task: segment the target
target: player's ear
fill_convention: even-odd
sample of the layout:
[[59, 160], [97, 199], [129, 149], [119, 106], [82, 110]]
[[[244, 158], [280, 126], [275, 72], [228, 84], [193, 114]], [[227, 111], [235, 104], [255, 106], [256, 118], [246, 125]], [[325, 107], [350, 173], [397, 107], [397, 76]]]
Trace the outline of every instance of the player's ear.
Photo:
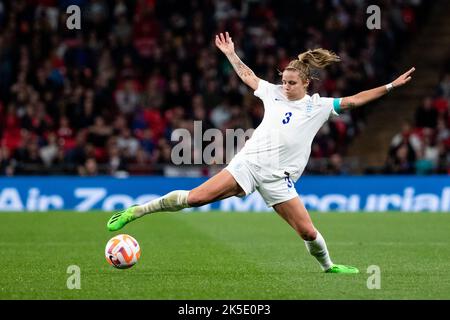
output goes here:
[[302, 81], [305, 88], [305, 89], [309, 86], [310, 82], [310, 80], [308, 79], [304, 80], [306, 81]]

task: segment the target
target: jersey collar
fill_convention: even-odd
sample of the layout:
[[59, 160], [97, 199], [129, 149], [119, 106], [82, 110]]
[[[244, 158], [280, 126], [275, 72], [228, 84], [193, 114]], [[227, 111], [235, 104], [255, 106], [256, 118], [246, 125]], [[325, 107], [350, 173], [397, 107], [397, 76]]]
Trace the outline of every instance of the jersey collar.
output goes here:
[[302, 98], [297, 100], [288, 100], [285, 96], [285, 101], [291, 104], [295, 105], [299, 105], [303, 103], [309, 99], [311, 97], [307, 94], [304, 94], [306, 95]]

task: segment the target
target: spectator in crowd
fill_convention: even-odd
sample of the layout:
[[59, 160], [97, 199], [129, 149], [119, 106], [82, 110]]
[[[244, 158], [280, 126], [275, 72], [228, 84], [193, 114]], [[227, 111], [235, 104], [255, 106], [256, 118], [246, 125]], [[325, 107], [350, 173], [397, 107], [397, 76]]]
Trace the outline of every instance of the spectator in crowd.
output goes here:
[[406, 121], [402, 124], [402, 130], [392, 138], [390, 146], [390, 149], [397, 149], [401, 144], [406, 143], [410, 145], [416, 154], [418, 154], [422, 148], [422, 141], [418, 134], [414, 131], [412, 126], [411, 126], [410, 122]]
[[10, 176], [14, 175], [15, 167], [14, 161], [11, 157], [9, 149], [6, 147], [1, 147], [0, 150], [0, 175]]
[[98, 164], [95, 158], [93, 157], [88, 157], [82, 166], [81, 164], [78, 168], [78, 174], [81, 176], [98, 176], [99, 174]]
[[108, 148], [108, 156], [107, 169], [107, 173], [111, 175], [117, 175], [121, 173], [126, 172], [126, 161], [124, 157], [122, 155], [121, 151], [117, 145], [117, 143], [112, 143]]
[[47, 140], [46, 145], [40, 148], [40, 156], [43, 161], [48, 168], [52, 165], [58, 154], [59, 148], [56, 134], [52, 132], [47, 136]]
[[387, 173], [402, 174], [411, 174], [415, 172], [415, 166], [416, 156], [410, 144], [406, 142], [404, 142], [397, 147], [392, 149], [388, 158], [386, 171]]
[[415, 120], [416, 121], [415, 125], [418, 127], [422, 127], [435, 128], [437, 124], [438, 115], [437, 111], [433, 106], [433, 99], [430, 97], [425, 97], [422, 104], [416, 109]]
[[139, 148], [139, 142], [136, 138], [132, 136], [131, 131], [129, 128], [124, 128], [121, 132], [117, 139], [117, 146], [122, 152], [125, 156], [126, 158], [130, 159], [136, 156], [136, 154]]

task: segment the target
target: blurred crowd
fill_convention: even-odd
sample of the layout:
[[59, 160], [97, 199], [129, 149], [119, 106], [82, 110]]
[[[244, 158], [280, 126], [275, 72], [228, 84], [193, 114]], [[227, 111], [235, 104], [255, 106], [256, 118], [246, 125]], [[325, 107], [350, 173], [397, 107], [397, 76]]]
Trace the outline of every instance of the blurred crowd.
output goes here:
[[422, 102], [416, 109], [413, 121], [404, 123], [400, 132], [393, 137], [389, 151], [387, 161], [384, 169], [385, 173], [402, 174], [450, 174], [450, 92], [450, 56], [448, 62], [442, 73], [440, 82], [436, 88], [434, 95], [425, 97]]
[[[396, 72], [391, 63], [417, 29], [427, 12], [425, 1], [378, 1], [383, 13], [381, 30], [369, 30], [366, 26], [368, 1], [362, 0], [265, 0], [196, 0], [186, 1], [164, 0], [78, 0], [67, 1], [45, 0], [0, 0], [0, 174], [9, 176], [24, 174], [71, 174], [87, 176], [102, 174], [175, 174], [209, 175], [210, 167], [177, 170], [171, 164], [171, 149], [179, 141], [171, 141], [171, 134], [176, 127], [193, 131], [193, 120], [202, 121], [202, 129], [254, 128], [260, 123], [264, 111], [260, 100], [241, 82], [224, 56], [213, 44], [215, 33], [230, 31], [238, 54], [259, 77], [274, 83], [280, 83], [278, 72], [300, 53], [310, 48], [323, 47], [334, 51], [342, 58], [342, 62], [316, 74], [321, 79], [312, 83], [309, 90], [323, 96], [342, 97], [387, 82]], [[404, 170], [401, 157], [411, 157], [410, 145], [414, 151], [415, 163], [425, 160], [433, 162], [433, 170], [438, 170], [442, 145], [448, 146], [448, 127], [440, 115], [443, 99], [448, 101], [449, 79], [448, 73], [441, 83], [439, 97], [427, 99], [418, 114], [421, 144], [392, 142], [403, 147], [393, 149], [392, 171]], [[328, 159], [325, 165], [306, 168], [309, 173], [333, 174], [342, 161], [351, 139], [364, 128], [365, 108], [358, 108], [330, 121], [321, 129], [312, 146], [312, 161]], [[66, 24], [69, 15], [66, 10], [69, 5], [78, 5], [81, 9], [81, 30], [69, 30]], [[422, 162], [419, 167], [426, 171], [429, 164]], [[430, 115], [430, 110], [436, 110], [436, 116]]]

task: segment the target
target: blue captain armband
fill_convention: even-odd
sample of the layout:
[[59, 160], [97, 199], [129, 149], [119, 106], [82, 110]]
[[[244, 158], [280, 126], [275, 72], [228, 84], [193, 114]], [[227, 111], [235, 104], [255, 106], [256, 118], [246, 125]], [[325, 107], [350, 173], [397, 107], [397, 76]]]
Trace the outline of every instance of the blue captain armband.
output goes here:
[[333, 107], [334, 111], [338, 114], [340, 114], [341, 108], [340, 103], [341, 105], [342, 98], [334, 98], [333, 103]]

